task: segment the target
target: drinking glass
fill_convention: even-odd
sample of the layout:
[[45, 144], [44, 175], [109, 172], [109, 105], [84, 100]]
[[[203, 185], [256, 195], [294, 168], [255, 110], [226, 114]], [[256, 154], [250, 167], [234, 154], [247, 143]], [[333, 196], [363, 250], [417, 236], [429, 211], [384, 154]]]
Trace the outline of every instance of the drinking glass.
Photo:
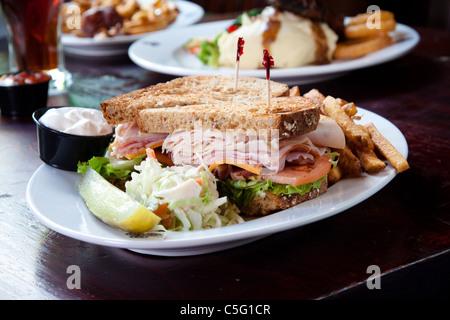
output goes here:
[[9, 59], [9, 66], [10, 72], [14, 72], [26, 70], [31, 71], [42, 71], [50, 75], [52, 78], [49, 85], [49, 95], [65, 92], [71, 84], [71, 75], [65, 68], [64, 61], [64, 57], [60, 40], [61, 28], [61, 18], [60, 11], [64, 0], [0, 0], [7, 31]]

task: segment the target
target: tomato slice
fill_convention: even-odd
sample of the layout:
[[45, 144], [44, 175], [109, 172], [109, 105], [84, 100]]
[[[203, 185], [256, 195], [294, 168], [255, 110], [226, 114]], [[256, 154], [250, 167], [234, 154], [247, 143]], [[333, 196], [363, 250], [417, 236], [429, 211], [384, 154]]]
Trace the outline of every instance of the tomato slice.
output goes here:
[[309, 166], [304, 165], [296, 166], [287, 166], [281, 171], [273, 175], [262, 175], [262, 179], [266, 180], [270, 179], [272, 182], [282, 184], [288, 184], [294, 186], [296, 186], [316, 181], [328, 174], [331, 169], [332, 163], [332, 159], [328, 156], [324, 155], [319, 158], [316, 161], [313, 165]]
[[237, 25], [230, 25], [227, 30], [228, 33], [232, 33], [233, 32], [239, 28]]

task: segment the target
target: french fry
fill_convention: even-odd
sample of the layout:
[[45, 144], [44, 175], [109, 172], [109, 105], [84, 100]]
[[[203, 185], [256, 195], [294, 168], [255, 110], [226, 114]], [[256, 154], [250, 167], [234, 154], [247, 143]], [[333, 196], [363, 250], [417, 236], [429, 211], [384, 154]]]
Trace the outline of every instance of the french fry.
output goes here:
[[358, 125], [354, 123], [347, 113], [343, 110], [336, 99], [328, 95], [324, 100], [323, 105], [325, 113], [336, 121], [342, 129], [346, 137], [347, 141], [353, 143], [361, 149], [366, 149], [373, 150], [374, 146], [369, 133]]
[[347, 102], [347, 101], [341, 98], [336, 98], [336, 102], [342, 107], [349, 102]]
[[344, 174], [343, 170], [339, 164], [338, 165], [331, 169], [329, 173], [328, 174], [328, 181], [329, 185], [335, 184], [337, 182], [343, 178]]
[[352, 177], [360, 177], [362, 172], [360, 159], [354, 155], [350, 148], [349, 148], [347, 144], [344, 149], [339, 149], [335, 150], [339, 153], [339, 158], [338, 165], [341, 169], [342, 170], [344, 175]]
[[127, 0], [123, 2], [117, 5], [116, 4], [116, 9], [119, 14], [125, 18], [128, 19], [139, 9], [139, 5], [137, 1], [135, 0]]
[[321, 92], [316, 89], [311, 89], [311, 90], [303, 95], [304, 97], [309, 99], [317, 103], [318, 104], [322, 104], [325, 99], [325, 97]]
[[357, 109], [354, 103], [352, 102], [351, 102], [343, 105], [342, 108], [353, 120], [357, 113]]
[[388, 140], [380, 133], [373, 123], [365, 124], [365, 127], [369, 132], [374, 144], [377, 149], [391, 164], [398, 172], [402, 172], [410, 168], [408, 162]]
[[379, 159], [373, 150], [361, 150], [357, 148], [355, 148], [355, 152], [359, 159], [361, 163], [361, 167], [367, 172], [371, 174], [377, 173], [382, 171], [386, 168], [386, 163]]
[[295, 86], [289, 89], [289, 96], [300, 96], [300, 91], [298, 86]]
[[[409, 168], [407, 161], [392, 145], [389, 141], [382, 136], [372, 123], [364, 126], [356, 123], [352, 120], [361, 118], [357, 114], [357, 107], [353, 102], [349, 102], [341, 98], [335, 98], [331, 96], [326, 97], [316, 89], [313, 89], [303, 95], [303, 97], [307, 98], [320, 106], [321, 117], [330, 117], [336, 121], [343, 131], [346, 138], [346, 145], [344, 149], [335, 149], [340, 154], [338, 165], [329, 172], [328, 179], [330, 185], [347, 176], [352, 177], [360, 177], [363, 171], [372, 174], [383, 171], [386, 167], [387, 163], [378, 157], [375, 148], [389, 161], [399, 173]], [[291, 96], [297, 93], [292, 93], [297, 89], [292, 88], [290, 91]]]
[[[371, 149], [362, 149], [357, 146], [351, 142], [349, 147], [359, 159], [361, 163], [361, 167], [367, 172], [371, 174], [380, 172], [385, 169], [386, 163], [379, 159], [375, 152]], [[364, 131], [370, 136], [369, 131], [363, 125], [358, 125], [359, 128]]]
[[325, 113], [322, 106], [325, 99], [325, 97], [321, 92], [316, 89], [311, 89], [311, 90], [302, 96], [312, 101], [318, 105], [320, 106], [320, 111], [322, 114], [326, 114]]
[[138, 10], [138, 11], [132, 13], [130, 20], [133, 21], [137, 22], [141, 24], [145, 24], [146, 22], [150, 20], [149, 17], [149, 13], [146, 11], [142, 10]]

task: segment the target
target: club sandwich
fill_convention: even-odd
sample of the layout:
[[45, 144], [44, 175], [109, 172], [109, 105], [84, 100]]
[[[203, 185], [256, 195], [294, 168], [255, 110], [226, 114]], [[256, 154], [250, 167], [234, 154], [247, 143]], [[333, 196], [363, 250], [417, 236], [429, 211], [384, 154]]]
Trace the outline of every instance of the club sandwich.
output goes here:
[[115, 138], [109, 149], [109, 156], [116, 161], [130, 160], [145, 156], [147, 147], [153, 149], [162, 164], [179, 166], [204, 164], [216, 176], [218, 191], [238, 206], [243, 215], [264, 215], [288, 208], [317, 197], [328, 190], [327, 175], [333, 164], [333, 156], [330, 152], [330, 148], [341, 149], [345, 147], [345, 137], [340, 127], [331, 119], [320, 115], [319, 106], [309, 99], [300, 96], [290, 97], [288, 85], [271, 81], [271, 104], [267, 103], [266, 80], [245, 77], [239, 78], [238, 90], [234, 90], [234, 78], [223, 76], [193, 76], [180, 78], [133, 92], [102, 102], [101, 106], [105, 119], [116, 127]]

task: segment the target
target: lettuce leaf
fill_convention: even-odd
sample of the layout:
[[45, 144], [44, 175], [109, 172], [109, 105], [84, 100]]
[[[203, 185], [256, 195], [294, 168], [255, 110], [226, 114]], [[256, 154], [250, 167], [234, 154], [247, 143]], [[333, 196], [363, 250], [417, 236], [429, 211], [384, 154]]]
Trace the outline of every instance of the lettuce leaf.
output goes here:
[[213, 67], [216, 68], [219, 66], [219, 57], [220, 53], [219, 51], [218, 40], [222, 34], [221, 32], [213, 41], [210, 41], [204, 40], [201, 45], [201, 50], [199, 54], [198, 55], [198, 59], [199, 59], [205, 64]]
[[319, 188], [322, 182], [327, 177], [325, 176], [315, 182], [304, 184], [305, 185], [294, 186], [283, 184], [273, 183], [269, 180], [265, 181], [258, 180], [252, 177], [244, 181], [245, 180], [234, 181], [230, 179], [224, 180], [218, 180], [217, 183], [219, 193], [225, 196], [229, 197], [230, 201], [240, 207], [248, 205], [254, 197], [264, 191], [268, 191], [277, 195], [284, 194], [291, 194], [298, 193], [302, 195], [308, 193], [313, 188]]
[[336, 151], [332, 152], [326, 152], [325, 154], [331, 158], [332, 162], [332, 168], [336, 167], [338, 163], [340, 154]]
[[116, 169], [107, 157], [92, 157], [91, 159], [85, 162], [79, 162], [77, 166], [77, 172], [82, 174], [90, 167], [100, 174], [106, 179], [111, 179], [115, 178], [122, 179], [126, 179], [130, 177], [133, 171], [131, 168], [121, 169]]
[[249, 18], [257, 16], [261, 14], [262, 10], [258, 8], [254, 8], [249, 11], [243, 12], [241, 15], [237, 16], [233, 24], [239, 27], [242, 25], [243, 16], [245, 15], [249, 17]]

